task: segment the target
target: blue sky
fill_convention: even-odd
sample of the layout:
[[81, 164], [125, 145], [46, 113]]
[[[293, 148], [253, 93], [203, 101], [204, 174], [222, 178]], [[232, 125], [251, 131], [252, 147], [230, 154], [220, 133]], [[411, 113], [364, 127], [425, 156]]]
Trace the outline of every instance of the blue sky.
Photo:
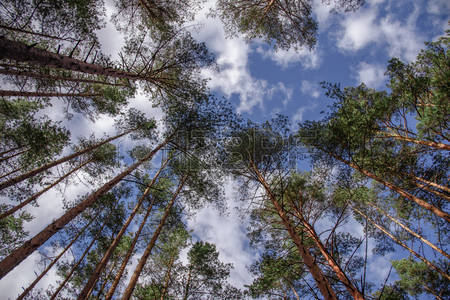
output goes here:
[[[386, 89], [384, 73], [388, 60], [394, 56], [408, 62], [413, 60], [425, 41], [433, 40], [442, 35], [448, 27], [450, 1], [442, 0], [427, 1], [385, 0], [367, 0], [365, 5], [356, 12], [336, 14], [330, 12], [330, 7], [322, 4], [322, 0], [314, 0], [314, 14], [319, 22], [318, 43], [314, 50], [301, 49], [297, 52], [293, 50], [276, 52], [260, 41], [245, 42], [241, 37], [226, 39], [220, 21], [206, 17], [209, 8], [214, 4], [214, 0], [209, 0], [193, 22], [201, 27], [192, 32], [198, 40], [203, 41], [216, 56], [219, 70], [203, 70], [203, 76], [210, 78], [209, 85], [214, 92], [229, 99], [238, 112], [255, 121], [264, 121], [279, 113], [289, 116], [295, 130], [297, 121], [321, 119], [320, 111], [325, 111], [332, 102], [324, 96], [323, 90], [317, 85], [322, 81], [336, 82], [344, 86], [353, 86], [364, 82], [371, 88]], [[186, 222], [197, 238], [215, 243], [223, 260], [234, 264], [231, 281], [239, 286], [252, 282], [247, 269], [257, 256], [257, 250], [249, 248], [245, 228], [247, 223], [235, 184], [230, 179], [225, 186], [229, 211], [228, 215], [220, 215], [212, 206], [201, 209], [195, 217]], [[87, 136], [93, 133], [98, 137], [115, 133], [114, 120], [104, 115], [94, 122], [76, 115], [69, 121], [64, 118], [63, 107], [56, 102], [44, 112], [54, 120], [61, 120], [65, 126], [71, 130], [73, 140], [80, 136]], [[42, 196], [40, 207], [32, 207], [31, 212], [37, 217], [26, 226], [32, 236], [40, 231], [51, 219], [62, 214], [62, 205], [54, 200], [60, 198], [59, 191], [52, 191]], [[0, 290], [7, 291], [13, 298], [21, 287], [34, 278], [33, 271], [39, 269], [36, 262], [41, 257], [36, 252], [0, 282]], [[104, 51], [116, 58], [123, 40], [112, 24], [108, 23], [105, 29], [98, 33]], [[389, 260], [392, 256], [385, 257], [371, 256], [369, 267], [370, 279], [380, 282], [389, 270]], [[161, 111], [151, 106], [144, 95], [140, 94], [130, 101], [130, 107], [135, 107], [158, 119], [161, 115]], [[73, 198], [92, 189], [92, 187], [81, 184], [69, 186], [65, 193], [66, 197]], [[38, 286], [45, 287], [57, 278], [53, 270]], [[362, 228], [350, 222], [345, 228], [357, 235], [362, 235]], [[121, 152], [131, 149], [135, 143], [129, 140], [120, 141]], [[108, 15], [112, 11], [107, 1]]]

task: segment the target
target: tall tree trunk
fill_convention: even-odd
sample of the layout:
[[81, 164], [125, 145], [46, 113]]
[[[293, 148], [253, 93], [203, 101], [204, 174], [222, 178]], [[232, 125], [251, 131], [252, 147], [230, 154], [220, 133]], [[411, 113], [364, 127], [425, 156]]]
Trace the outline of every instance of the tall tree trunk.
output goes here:
[[115, 83], [111, 83], [99, 80], [86, 79], [80, 78], [76, 78], [60, 76], [49, 75], [49, 74], [36, 73], [23, 70], [0, 69], [0, 74], [9, 75], [23, 76], [37, 78], [48, 79], [58, 81], [63, 81], [78, 82], [98, 84], [112, 86], [124, 87], [128, 87], [129, 86], [125, 84]]
[[436, 183], [425, 179], [420, 177], [414, 176], [413, 176], [416, 181], [419, 181], [426, 184], [427, 185], [431, 186], [446, 192], [449, 193], [450, 193], [450, 188], [442, 185], [440, 185]]
[[71, 41], [73, 42], [77, 40], [73, 39], [69, 38], [70, 39], [65, 38], [61, 38], [56, 36], [40, 33], [35, 32], [22, 29], [8, 26], [0, 24], [0, 28], [6, 29], [6, 30], [18, 32], [22, 33], [29, 34], [42, 37], [47, 38], [65, 41]]
[[2, 152], [0, 152], [0, 157], [2, 157], [2, 156], [11, 152], [19, 150], [23, 148], [24, 147], [17, 147], [15, 148], [9, 149]]
[[440, 150], [445, 150], [450, 151], [450, 145], [448, 145], [444, 143], [439, 143], [437, 142], [420, 140], [409, 137], [403, 136], [399, 134], [396, 134], [392, 133], [387, 135], [383, 133], [383, 137], [388, 137], [403, 141], [409, 142], [421, 145], [423, 145]]
[[160, 144], [152, 151], [140, 160], [129, 167], [104, 185], [95, 192], [91, 194], [77, 205], [69, 210], [62, 216], [50, 224], [43, 230], [14, 251], [0, 262], [0, 279], [4, 277], [4, 276], [43, 244], [57, 232], [82, 212], [96, 202], [99, 198], [110, 190], [124, 178], [145, 162], [152, 158], [156, 153], [168, 143], [175, 133], [173, 133]]
[[96, 299], [100, 299], [101, 295], [102, 295], [104, 290], [106, 286], [109, 281], [110, 277], [111, 279], [115, 268], [117, 265], [118, 260], [116, 260], [111, 267], [111, 268], [107, 274], [104, 281], [101, 286], [100, 289], [97, 294]]
[[36, 168], [28, 172], [15, 177], [8, 180], [4, 182], [0, 183], [0, 190], [4, 189], [10, 186], [14, 185], [34, 176], [40, 173], [60, 164], [68, 161], [81, 155], [89, 152], [103, 145], [112, 141], [128, 134], [136, 130], [136, 128], [126, 131], [113, 137], [106, 139], [101, 142], [88, 147], [79, 151], [66, 156], [44, 165]]
[[171, 271], [175, 258], [176, 255], [173, 255], [170, 259], [168, 269], [165, 276], [165, 280], [160, 300], [164, 300], [164, 298], [168, 290], [170, 282], [171, 275]]
[[0, 90], [0, 96], [5, 97], [9, 96], [28, 97], [83, 97], [87, 98], [96, 97], [102, 97], [103, 95], [104, 94], [98, 93], [81, 93], [77, 94], [71, 93], [46, 92], [28, 92], [20, 91], [4, 90]]
[[409, 247], [407, 245], [397, 238], [386, 229], [380, 225], [378, 224], [357, 208], [353, 207], [354, 212], [355, 211], [371, 223], [390, 238], [396, 243], [401, 246], [407, 250], [412, 254], [424, 262], [425, 264], [439, 273], [448, 280], [450, 280], [450, 275], [449, 275], [445, 272], [426, 259]]
[[105, 267], [123, 235], [139, 210], [144, 201], [150, 192], [152, 187], [156, 181], [162, 171], [166, 165], [169, 159], [166, 160], [161, 166], [153, 178], [151, 182], [142, 195], [136, 204], [133, 210], [114, 239], [91, 275], [88, 281], [83, 289], [79, 294], [78, 299], [86, 299], [89, 292], [95, 284], [96, 281]]
[[21, 170], [23, 167], [18, 167], [20, 168], [17, 168], [5, 174], [0, 176], [0, 180], [1, 179], [17, 172]]
[[415, 185], [420, 188], [439, 197], [448, 201], [450, 201], [450, 196], [447, 195], [438, 191], [432, 189], [427, 185], [426, 185], [416, 182]]
[[[407, 192], [395, 185], [379, 177], [365, 169], [360, 167], [357, 165], [337, 155], [330, 152], [325, 152], [338, 160], [344, 163], [363, 174], [372, 179], [380, 183], [394, 191], [400, 195], [414, 202], [423, 208], [428, 210], [438, 216], [444, 219], [448, 222], [450, 222], [450, 215], [437, 207]], [[317, 147], [323, 151], [324, 149]]]
[[126, 300], [130, 299], [138, 279], [147, 260], [156, 242], [168, 216], [173, 205], [178, 195], [182, 189], [184, 185], [187, 178], [186, 174], [180, 181], [179, 185], [166, 207], [163, 215], [159, 223], [157, 228], [154, 233], [151, 240], [146, 248], [139, 261], [137, 265], [123, 294], [122, 300]]
[[189, 295], [190, 284], [191, 280], [191, 273], [192, 269], [190, 268], [189, 268], [187, 281], [184, 294], [183, 300], [187, 300]]
[[253, 170], [257, 176], [259, 182], [264, 188], [268, 197], [270, 199], [289, 234], [296, 246], [300, 255], [315, 281], [324, 298], [328, 300], [329, 299], [337, 300], [337, 297], [328, 280], [324, 275], [322, 271], [316, 262], [316, 259], [312, 256], [307, 247], [303, 244], [301, 240], [297, 234], [288, 217], [285, 212], [280, 205], [273, 194], [268, 184], [256, 166], [252, 161], [251, 166]]
[[77, 167], [73, 169], [48, 186], [42, 190], [34, 194], [24, 201], [8, 210], [0, 215], [0, 219], [2, 219], [14, 213], [18, 210], [22, 208], [36, 199], [46, 192], [54, 187], [68, 177], [79, 170], [86, 165], [93, 161], [93, 159], [89, 159], [89, 160], [81, 164]]
[[84, 259], [85, 256], [87, 255], [94, 244], [100, 236], [102, 231], [107, 223], [107, 218], [98, 232], [92, 240], [85, 250], [82, 255], [76, 263], [71, 269], [69, 273], [64, 280], [59, 286], [50, 299], [50, 300], [54, 300], [62, 289], [63, 289], [66, 283], [68, 282], [72, 275]]
[[34, 287], [47, 273], [70, 248], [78, 239], [100, 214], [100, 212], [98, 212], [94, 218], [92, 218], [72, 240], [60, 253], [44, 270], [22, 293], [17, 299], [17, 300], [21, 300], [25, 298], [24, 297], [28, 295], [28, 294]]
[[[28, 151], [28, 149], [25, 149], [25, 150], [18, 152], [9, 156], [0, 158], [0, 163], [4, 161], [6, 161], [17, 156], [22, 154]], [[1, 90], [0, 92], [0, 97], [1, 95]]]
[[375, 205], [370, 203], [367, 204], [376, 209], [382, 213], [385, 216], [398, 225], [406, 231], [426, 244], [441, 254], [449, 259], [450, 259], [450, 255], [423, 237], [412, 230], [407, 226], [402, 223], [397, 219], [388, 214], [387, 212]]
[[363, 295], [354, 285], [347, 276], [340, 266], [330, 254], [326, 248], [321, 241], [319, 237], [312, 226], [307, 222], [300, 210], [299, 211], [295, 205], [294, 206], [296, 216], [300, 219], [301, 224], [305, 227], [315, 244], [322, 254], [325, 259], [327, 263], [332, 269], [335, 273], [341, 283], [343, 284], [354, 299], [362, 300], [365, 299]]
[[118, 271], [110, 288], [105, 296], [105, 300], [110, 300], [113, 296], [116, 289], [125, 270], [129, 260], [133, 254], [134, 248], [136, 245], [143, 228], [152, 210], [153, 205], [154, 203], [154, 199], [152, 199], [151, 203], [148, 208], [146, 213], [138, 229], [134, 234], [134, 237], [129, 249], [128, 250], [126, 255]]
[[72, 71], [80, 72], [102, 76], [108, 76], [116, 78], [121, 78], [133, 80], [141, 80], [152, 81], [152, 78], [144, 78], [143, 76], [120, 70], [111, 68], [106, 68], [97, 64], [87, 63], [83, 61], [66, 56], [54, 53], [28, 45], [24, 43], [10, 40], [0, 36], [0, 59], [11, 59], [45, 67], [50, 67], [64, 69]]

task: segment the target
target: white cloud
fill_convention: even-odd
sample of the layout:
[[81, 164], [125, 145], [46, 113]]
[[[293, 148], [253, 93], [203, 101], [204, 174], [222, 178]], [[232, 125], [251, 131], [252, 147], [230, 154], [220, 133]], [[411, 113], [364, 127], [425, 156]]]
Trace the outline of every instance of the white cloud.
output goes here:
[[229, 263], [233, 263], [234, 268], [231, 273], [230, 283], [238, 287], [243, 287], [243, 285], [251, 283], [252, 278], [247, 268], [257, 258], [255, 252], [245, 247], [248, 240], [246, 233], [246, 225], [248, 221], [239, 212], [234, 209], [235, 206], [242, 207], [243, 203], [238, 203], [238, 192], [236, 189], [237, 184], [230, 179], [225, 186], [225, 196], [227, 200], [227, 205], [230, 212], [228, 215], [222, 215], [214, 208], [210, 206], [203, 208], [196, 214], [194, 218], [188, 220], [187, 224], [189, 229], [192, 229], [194, 234], [204, 241], [210, 242], [215, 244], [220, 254], [220, 259], [224, 262]]
[[318, 98], [320, 95], [320, 90], [318, 85], [309, 81], [305, 80], [304, 79], [301, 83], [301, 87], [300, 88], [302, 93], [303, 93], [312, 97], [313, 98]]
[[427, 1], [427, 12], [431, 14], [439, 15], [443, 13], [448, 13], [450, 10], [450, 2], [447, 0], [435, 0], [431, 1]]
[[378, 40], [380, 36], [379, 28], [376, 26], [375, 22], [377, 15], [377, 9], [371, 9], [369, 10], [361, 10], [356, 13], [346, 15], [346, 17], [340, 24], [343, 29], [339, 32], [337, 36], [339, 39], [337, 43], [338, 47], [344, 50], [356, 51], [364, 47], [370, 43]]
[[373, 88], [377, 88], [381, 87], [386, 78], [384, 75], [385, 69], [382, 65], [374, 64], [370, 64], [365, 62], [361, 62], [356, 69], [357, 75], [356, 73], [357, 84], [364, 83], [369, 87]]
[[298, 50], [291, 49], [287, 50], [280, 50], [282, 49], [276, 51], [272, 49], [265, 50], [261, 47], [259, 47], [255, 50], [265, 59], [269, 59], [275, 62], [276, 64], [284, 69], [292, 66], [298, 63], [305, 69], [315, 69], [319, 67], [321, 62], [320, 53], [317, 45], [316, 48], [310, 51], [308, 48], [303, 47]]
[[412, 61], [423, 46], [424, 38], [417, 28], [417, 20], [421, 9], [416, 6], [405, 22], [399, 21], [397, 16], [388, 13], [383, 19], [378, 17], [379, 10], [376, 5], [379, 2], [375, 1], [370, 5], [363, 8], [352, 14], [347, 14], [344, 19], [340, 22], [341, 29], [336, 33], [337, 45], [341, 50], [355, 52], [364, 48], [372, 43], [381, 44], [385, 43], [388, 55], [398, 57], [407, 61]]

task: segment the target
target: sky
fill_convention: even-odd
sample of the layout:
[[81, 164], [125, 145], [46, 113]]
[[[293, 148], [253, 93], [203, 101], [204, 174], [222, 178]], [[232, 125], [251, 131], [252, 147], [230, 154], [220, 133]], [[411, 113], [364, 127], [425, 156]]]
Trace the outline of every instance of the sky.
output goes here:
[[[332, 101], [326, 97], [319, 83], [323, 81], [339, 83], [343, 86], [355, 86], [363, 82], [370, 87], [382, 90], [386, 88], [385, 72], [388, 60], [395, 56], [406, 62], [413, 61], [420, 49], [424, 48], [424, 42], [435, 40], [444, 33], [448, 26], [450, 2], [445, 0], [418, 1], [396, 0], [367, 0], [364, 6], [352, 13], [332, 13], [330, 6], [324, 5], [321, 0], [314, 0], [313, 11], [319, 27], [316, 47], [311, 51], [307, 49], [282, 51], [276, 52], [261, 41], [248, 42], [239, 37], [226, 38], [221, 22], [208, 16], [208, 9], [214, 5], [214, 0], [206, 2], [204, 9], [198, 13], [193, 23], [201, 27], [191, 33], [198, 40], [206, 43], [208, 48], [217, 58], [218, 70], [207, 69], [202, 71], [203, 76], [210, 79], [209, 86], [213, 92], [228, 99], [238, 113], [257, 122], [264, 121], [278, 114], [286, 115], [290, 118], [294, 131], [298, 122], [320, 119]], [[226, 198], [229, 210], [226, 214], [221, 214], [212, 207], [204, 207], [192, 218], [187, 220], [188, 228], [192, 230], [195, 238], [215, 243], [223, 261], [233, 263], [234, 267], [230, 281], [240, 287], [251, 282], [252, 278], [247, 268], [258, 258], [258, 251], [250, 248], [246, 234], [247, 218], [235, 184], [230, 178], [225, 185]], [[115, 132], [113, 119], [104, 115], [94, 122], [76, 115], [69, 121], [61, 117], [63, 108], [56, 104], [42, 112], [54, 120], [61, 120], [72, 133], [72, 139], [93, 133], [98, 137]], [[0, 282], [1, 297], [13, 297], [34, 278], [33, 270], [38, 270], [37, 262], [40, 258], [39, 253], [34, 253]], [[31, 209], [36, 219], [25, 225], [31, 236], [43, 229], [50, 219], [63, 213], [62, 205], [57, 199], [61, 198], [56, 191], [45, 194], [39, 202], [40, 206]], [[108, 23], [105, 29], [98, 33], [104, 51], [116, 57], [123, 40], [112, 24]], [[384, 279], [389, 270], [389, 261], [392, 257], [369, 256], [369, 278], [377, 282]], [[143, 111], [149, 116], [161, 119], [161, 111], [149, 105], [144, 95], [139, 94], [128, 104]], [[76, 197], [92, 188], [81, 182], [65, 191], [66, 197]], [[56, 273], [52, 271], [39, 283], [38, 287], [45, 287], [56, 280]], [[362, 227], [350, 221], [344, 228], [362, 237]], [[129, 150], [134, 145], [129, 139], [120, 142], [121, 151]]]

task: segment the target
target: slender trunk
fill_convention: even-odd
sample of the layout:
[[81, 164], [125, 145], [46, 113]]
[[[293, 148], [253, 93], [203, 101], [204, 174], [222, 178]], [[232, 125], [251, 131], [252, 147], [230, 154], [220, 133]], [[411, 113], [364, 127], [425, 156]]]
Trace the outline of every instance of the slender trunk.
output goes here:
[[45, 188], [42, 190], [34, 194], [24, 201], [8, 210], [0, 215], [0, 219], [2, 219], [14, 213], [25, 206], [32, 202], [32, 201], [36, 199], [46, 192], [54, 187], [68, 177], [79, 170], [86, 165], [93, 161], [93, 159], [91, 159], [81, 164], [80, 165], [64, 175], [50, 185]]
[[5, 174], [0, 176], [0, 179], [4, 178], [21, 170], [23, 167], [18, 167], [20, 168], [17, 168]]
[[338, 160], [344, 163], [363, 174], [372, 179], [380, 183], [394, 191], [400, 195], [414, 202], [423, 208], [428, 210], [438, 216], [444, 219], [448, 222], [450, 222], [450, 216], [449, 214], [419, 198], [405, 191], [393, 184], [379, 177], [365, 169], [360, 167], [352, 162], [346, 160], [339, 156], [329, 152], [326, 152], [330, 155], [334, 157]]
[[264, 17], [273, 5], [275, 1], [276, 0], [270, 0], [270, 1], [264, 10]]
[[81, 155], [91, 151], [103, 145], [121, 137], [130, 133], [136, 130], [136, 129], [131, 129], [124, 132], [113, 137], [107, 139], [101, 142], [64, 157], [36, 168], [28, 172], [10, 179], [4, 182], [0, 183], [0, 190], [4, 189], [10, 186], [14, 185], [34, 176], [53, 167], [70, 160]]
[[439, 295], [424, 283], [422, 284], [424, 288], [424, 289], [433, 295], [438, 300], [443, 300], [441, 296], [440, 298], [440, 295]]
[[147, 155], [140, 160], [129, 167], [104, 185], [95, 192], [91, 194], [77, 205], [69, 210], [62, 216], [50, 224], [39, 233], [25, 243], [0, 262], [0, 279], [4, 277], [4, 276], [43, 244], [57, 232], [82, 212], [96, 202], [98, 198], [105, 194], [110, 190], [124, 178], [145, 162], [152, 158], [158, 151], [168, 143], [175, 133], [174, 133], [165, 140]]
[[170, 258], [167, 272], [165, 277], [165, 281], [164, 284], [163, 289], [160, 300], [164, 300], [164, 298], [167, 292], [169, 286], [171, 274], [171, 269], [175, 260], [175, 255]]
[[450, 201], [450, 196], [447, 195], [438, 191], [432, 189], [427, 185], [426, 185], [419, 183], [416, 182], [416, 186], [433, 194], [439, 197], [448, 201]]
[[428, 245], [436, 251], [438, 252], [449, 259], [450, 259], [450, 255], [423, 237], [412, 230], [407, 226], [402, 223], [397, 219], [389, 215], [387, 212], [373, 204], [372, 205], [369, 201], [368, 205], [378, 210], [385, 216], [398, 225], [406, 231], [423, 242]]
[[71, 269], [69, 273], [66, 277], [64, 281], [60, 284], [58, 288], [53, 294], [50, 300], [54, 300], [57, 296], [58, 294], [63, 288], [67, 282], [68, 282], [72, 275], [84, 259], [85, 256], [87, 255], [94, 244], [100, 236], [102, 231], [107, 223], [107, 219], [106, 219], [103, 224], [99, 231], [93, 239], [85, 250], [80, 258], [77, 262]]
[[450, 188], [442, 185], [440, 185], [436, 183], [425, 179], [420, 177], [414, 176], [414, 179], [417, 181], [419, 181], [426, 184], [427, 185], [431, 186], [446, 192], [449, 193], [450, 193]]
[[32, 31], [24, 30], [25, 29], [16, 28], [4, 25], [0, 25], [0, 28], [6, 29], [7, 30], [12, 31], [29, 34], [42, 37], [59, 40], [66, 41], [75, 41], [75, 39], [70, 39], [62, 38], [55, 36], [41, 33], [37, 33]]
[[89, 221], [82, 229], [72, 240], [63, 250], [45, 269], [28, 287], [24, 290], [22, 294], [18, 296], [17, 300], [21, 300], [25, 298], [24, 297], [28, 295], [28, 294], [34, 287], [47, 273], [69, 249], [85, 231], [97, 218], [100, 214], [100, 211], [96, 216]]
[[114, 83], [105, 82], [100, 80], [85, 79], [59, 76], [50, 75], [48, 74], [36, 73], [23, 70], [0, 69], [0, 74], [11, 75], [24, 76], [29, 77], [46, 79], [62, 81], [78, 82], [98, 84], [113, 86], [125, 87], [129, 87], [126, 84]]
[[3, 151], [4, 152], [0, 152], [0, 157], [11, 152], [18, 150], [24, 147], [17, 147], [12, 149], [11, 149]]
[[112, 284], [105, 297], [105, 300], [110, 300], [113, 296], [116, 289], [125, 270], [129, 260], [133, 254], [134, 248], [136, 245], [143, 228], [151, 212], [154, 203], [154, 199], [152, 199], [152, 201], [137, 231], [135, 232], [133, 240], [122, 263], [118, 271]]
[[305, 264], [309, 270], [316, 283], [318, 287], [325, 299], [332, 299], [337, 300], [337, 297], [330, 284], [317, 264], [316, 259], [312, 256], [307, 247], [303, 244], [301, 240], [297, 234], [288, 217], [285, 212], [280, 205], [273, 194], [269, 186], [262, 175], [259, 171], [255, 164], [251, 161], [251, 166], [258, 178], [258, 180], [265, 190], [267, 195], [276, 209], [278, 214], [281, 219], [283, 224], [287, 230], [291, 238], [295, 244]]
[[293, 292], [297, 300], [300, 300], [300, 298], [294, 287], [291, 285], [290, 284], [291, 289]]
[[18, 91], [4, 90], [0, 90], [0, 96], [4, 97], [8, 96], [27, 97], [99, 97], [103, 96], [103, 94], [97, 93], [81, 93], [77, 94], [71, 93], [46, 92], [28, 92]]
[[108, 273], [106, 277], [105, 278], [104, 282], [103, 282], [99, 291], [97, 294], [96, 299], [100, 299], [100, 297], [102, 294], [106, 286], [106, 285], [111, 277], [112, 277], [112, 273], [113, 273], [116, 266], [117, 266], [117, 261], [119, 260], [116, 260], [111, 267], [111, 268]]
[[[6, 157], [4, 157], [0, 159], [0, 163], [4, 161], [6, 161], [17, 156], [22, 154], [28, 151], [28, 149], [24, 149], [26, 150], [21, 151]], [[0, 92], [0, 97], [1, 95], [1, 90]]]
[[448, 280], [450, 280], [450, 275], [447, 274], [442, 270], [426, 259], [409, 247], [404, 243], [398, 239], [392, 234], [383, 227], [371, 219], [365, 214], [356, 208], [354, 206], [353, 209], [355, 211], [371, 223], [377, 228], [393, 240], [394, 242], [408, 250], [409, 252], [424, 262], [425, 264], [439, 273]]
[[122, 300], [126, 300], [130, 299], [138, 279], [141, 273], [143, 268], [146, 263], [149, 256], [164, 225], [166, 220], [175, 201], [175, 200], [182, 189], [187, 178], [186, 174], [181, 180], [179, 185], [168, 204], [160, 221], [157, 228], [154, 233], [151, 240], [146, 248], [139, 261], [137, 265], [123, 294]]
[[383, 137], [389, 137], [394, 138], [398, 140], [410, 142], [421, 145], [423, 145], [440, 150], [445, 150], [450, 151], [450, 145], [444, 144], [446, 143], [441, 143], [429, 141], [420, 140], [404, 136], [397, 134], [391, 134], [387, 135], [383, 135]]
[[88, 281], [83, 289], [79, 294], [78, 299], [86, 299], [89, 292], [95, 284], [95, 282], [98, 278], [105, 267], [123, 235], [139, 210], [145, 199], [151, 191], [151, 189], [154, 184], [162, 171], [168, 162], [168, 158], [157, 172], [149, 185], [145, 190], [143, 194], [138, 201], [135, 206], [133, 210], [114, 239], [91, 275]]
[[189, 291], [191, 278], [191, 268], [189, 268], [187, 281], [184, 295], [183, 300], [187, 300], [189, 295]]
[[324, 257], [328, 265], [332, 268], [339, 280], [347, 289], [354, 299], [362, 300], [365, 299], [363, 295], [353, 284], [339, 265], [335, 260], [330, 254], [321, 241], [319, 237], [312, 226], [308, 223], [301, 213], [296, 209], [296, 213], [302, 224], [308, 231], [310, 236]]
[[11, 59], [17, 61], [28, 62], [26, 63], [48, 67], [58, 68], [90, 74], [135, 80], [141, 80], [152, 81], [152, 78], [144, 78], [143, 76], [120, 70], [111, 68], [106, 68], [97, 64], [87, 63], [83, 61], [66, 56], [54, 53], [19, 42], [10, 40], [0, 36], [0, 59]]

